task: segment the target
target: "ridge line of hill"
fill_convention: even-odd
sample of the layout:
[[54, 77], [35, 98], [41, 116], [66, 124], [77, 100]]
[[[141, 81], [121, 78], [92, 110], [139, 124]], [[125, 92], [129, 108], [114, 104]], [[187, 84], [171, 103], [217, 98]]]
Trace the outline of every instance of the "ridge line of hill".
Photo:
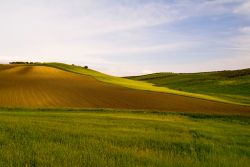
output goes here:
[[109, 75], [89, 69], [87, 69], [83, 67], [72, 65], [65, 64], [61, 63], [38, 63], [40, 64], [35, 64], [37, 65], [46, 66], [55, 68], [74, 73], [78, 74], [91, 76], [100, 81], [103, 82], [120, 86], [133, 89], [148, 91], [158, 92], [172, 94], [189, 97], [201, 99], [206, 100], [219, 102], [233, 104], [246, 106], [250, 106], [249, 104], [241, 103], [242, 102], [237, 102], [213, 96], [204, 94], [194, 93], [177, 90], [171, 89], [167, 87], [160, 87], [155, 85], [155, 84], [142, 81], [138, 81], [130, 79], [117, 77]]
[[250, 105], [250, 68], [245, 68], [247, 69], [235, 70], [214, 71], [210, 72], [188, 73], [157, 73], [149, 74], [138, 76], [129, 76], [124, 78], [140, 81], [143, 81], [154, 84], [154, 85], [162, 87], [167, 87], [171, 89], [180, 90], [188, 92], [205, 94], [229, 100], [229, 101], [233, 101]]

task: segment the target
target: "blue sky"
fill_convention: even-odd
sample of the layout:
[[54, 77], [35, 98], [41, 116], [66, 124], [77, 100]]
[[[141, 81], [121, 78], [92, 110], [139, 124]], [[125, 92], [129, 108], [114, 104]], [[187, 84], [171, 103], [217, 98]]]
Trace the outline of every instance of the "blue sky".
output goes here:
[[250, 68], [250, 0], [35, 0], [0, 0], [0, 62], [5, 63], [12, 61], [22, 61], [63, 62], [72, 64], [87, 65], [91, 68], [110, 74], [121, 76], [128, 75], [133, 75], [164, 71], [179, 72], [191, 72]]

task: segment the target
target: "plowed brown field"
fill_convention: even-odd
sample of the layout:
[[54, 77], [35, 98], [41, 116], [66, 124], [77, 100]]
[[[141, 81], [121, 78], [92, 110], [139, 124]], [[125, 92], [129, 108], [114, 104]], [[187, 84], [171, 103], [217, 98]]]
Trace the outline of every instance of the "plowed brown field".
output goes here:
[[90, 76], [80, 75], [49, 67], [21, 65], [0, 65], [0, 107], [35, 107], [44, 108], [48, 107], [85, 108], [108, 108], [131, 109], [142, 109], [166, 111], [179, 112], [199, 112], [229, 114], [242, 114], [250, 115], [250, 107], [210, 101], [170, 94], [145, 91], [136, 90], [105, 83], [98, 81]]

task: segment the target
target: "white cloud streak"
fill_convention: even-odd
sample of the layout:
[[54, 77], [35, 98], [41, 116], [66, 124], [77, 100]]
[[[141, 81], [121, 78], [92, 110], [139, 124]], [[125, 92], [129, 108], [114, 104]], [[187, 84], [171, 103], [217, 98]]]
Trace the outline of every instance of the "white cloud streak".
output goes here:
[[241, 5], [234, 10], [235, 13], [247, 16], [250, 20], [250, 1], [249, 0], [245, 0]]
[[[204, 35], [203, 42], [198, 34], [185, 34], [180, 31], [175, 31], [171, 30], [171, 26], [191, 18], [206, 16], [213, 16], [227, 14], [235, 14], [250, 17], [249, 1], [237, 0], [225, 0], [205, 1], [202, 3], [193, 0], [179, 1], [175, 3], [167, 3], [163, 1], [135, 1], [130, 0], [124, 1], [117, 1], [105, 0], [101, 1], [89, 0], [39, 0], [35, 1], [27, 0], [0, 0], [0, 20], [2, 24], [0, 27], [0, 61], [4, 62], [21, 60], [28, 61], [60, 61], [68, 63], [77, 63], [86, 64], [109, 73], [117, 75], [123, 75], [137, 73], [143, 73], [146, 71], [179, 71], [180, 68], [184, 71], [197, 71], [200, 69], [195, 64], [182, 66], [168, 62], [168, 56], [171, 57], [171, 53], [176, 53], [178, 59], [182, 59], [187, 52], [196, 52], [209, 43], [211, 37]], [[229, 44], [230, 48], [237, 48], [241, 51], [228, 52], [228, 59], [239, 60], [237, 64], [240, 66], [240, 60], [244, 61], [248, 60], [247, 47], [249, 47], [249, 27], [245, 27], [240, 30], [241, 34], [232, 38], [232, 42]], [[149, 63], [159, 55], [165, 54], [165, 60], [167, 65], [162, 67], [156, 64], [146, 65], [140, 64], [140, 68], [137, 61], [131, 64], [132, 60], [123, 62], [127, 55], [133, 55], [143, 60], [148, 54], [152, 55], [150, 59], [144, 61]], [[227, 4], [237, 3], [241, 5], [228, 8]], [[235, 54], [244, 54], [244, 59], [240, 57]], [[154, 28], [164, 26], [160, 31]], [[232, 61], [224, 61], [229, 64]], [[115, 60], [112, 62], [112, 55]], [[204, 42], [204, 46], [200, 44]]]

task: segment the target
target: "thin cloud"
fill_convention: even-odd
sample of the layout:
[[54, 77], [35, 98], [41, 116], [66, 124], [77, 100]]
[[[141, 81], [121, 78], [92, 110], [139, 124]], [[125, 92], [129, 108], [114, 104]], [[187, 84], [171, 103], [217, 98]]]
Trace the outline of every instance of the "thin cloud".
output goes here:
[[246, 0], [241, 4], [241, 5], [234, 10], [235, 13], [243, 15], [248, 17], [249, 19], [250, 17], [250, 1]]
[[[160, 1], [148, 0], [144, 1], [136, 0], [117, 1], [113, 0], [105, 0], [101, 1], [91, 0], [39, 0], [35, 1], [27, 0], [0, 1], [0, 18], [3, 24], [0, 27], [0, 61], [55, 61], [78, 64], [87, 65], [105, 72], [117, 75], [123, 75], [136, 73], [146, 71], [193, 71], [198, 71], [202, 69], [213, 69], [209, 64], [202, 66], [198, 65], [207, 62], [223, 62], [220, 68], [223, 69], [227, 68], [234, 62], [234, 67], [246, 67], [246, 63], [242, 61], [248, 60], [249, 54], [247, 53], [249, 46], [249, 2], [242, 0], [222, 0], [206, 1], [194, 0]], [[187, 60], [187, 64], [182, 63]], [[234, 61], [226, 61], [230, 59]]]

